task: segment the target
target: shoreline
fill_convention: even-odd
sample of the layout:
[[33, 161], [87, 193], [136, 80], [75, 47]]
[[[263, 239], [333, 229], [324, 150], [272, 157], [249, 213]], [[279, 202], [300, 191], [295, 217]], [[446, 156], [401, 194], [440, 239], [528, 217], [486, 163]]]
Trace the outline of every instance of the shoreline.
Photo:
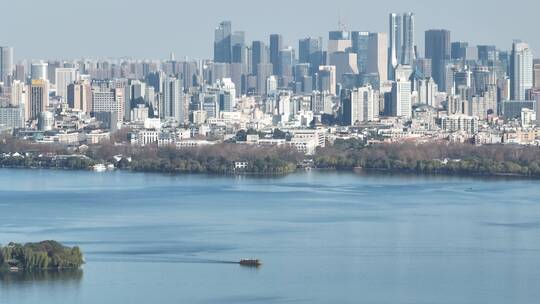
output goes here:
[[116, 172], [131, 173], [156, 174], [174, 176], [201, 176], [224, 177], [236, 177], [281, 178], [286, 177], [292, 174], [303, 174], [311, 172], [324, 173], [348, 173], [360, 176], [395, 176], [436, 177], [440, 178], [451, 177], [477, 179], [510, 180], [526, 180], [533, 181], [540, 180], [540, 176], [535, 176], [512, 173], [496, 173], [492, 174], [480, 173], [462, 173], [440, 172], [419, 172], [412, 170], [398, 170], [370, 168], [353, 168], [349, 169], [327, 168], [299, 168], [291, 172], [281, 173], [259, 173], [253, 172], [231, 173], [195, 172], [174, 172], [154, 170], [144, 170], [122, 169], [116, 168], [113, 170], [109, 170], [102, 172], [96, 172], [90, 168], [82, 169], [63, 167], [46, 167], [24, 166], [0, 166], [0, 169], [21, 170], [41, 170], [97, 173], [95, 174]]

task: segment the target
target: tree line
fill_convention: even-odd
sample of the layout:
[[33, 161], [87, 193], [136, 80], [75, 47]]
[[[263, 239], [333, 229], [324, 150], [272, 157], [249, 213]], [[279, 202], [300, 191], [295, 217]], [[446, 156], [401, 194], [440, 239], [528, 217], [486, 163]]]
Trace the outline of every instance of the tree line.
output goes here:
[[358, 168], [396, 172], [489, 175], [516, 175], [536, 177], [540, 177], [540, 148], [531, 146], [503, 145], [489, 145], [477, 146], [468, 144], [436, 143], [419, 144], [411, 143], [366, 145], [354, 140], [339, 141], [333, 146], [319, 149], [314, 159], [315, 166], [319, 168], [333, 168], [343, 170]]

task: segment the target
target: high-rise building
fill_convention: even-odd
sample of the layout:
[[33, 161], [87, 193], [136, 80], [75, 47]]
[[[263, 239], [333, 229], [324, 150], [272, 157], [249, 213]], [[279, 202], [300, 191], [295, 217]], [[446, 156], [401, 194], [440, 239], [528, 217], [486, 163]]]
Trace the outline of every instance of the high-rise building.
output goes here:
[[283, 39], [282, 35], [278, 34], [273, 34], [271, 35], [270, 36], [270, 62], [273, 66], [273, 74], [275, 75], [279, 75], [280, 55], [280, 53], [283, 48]]
[[387, 33], [369, 33], [367, 69], [366, 70], [367, 73], [377, 73], [379, 76], [379, 81], [383, 82], [388, 80], [388, 67], [390, 66], [387, 61], [388, 60]]
[[319, 87], [321, 92], [328, 92], [329, 94], [336, 95], [337, 80], [336, 73], [336, 67], [334, 66], [319, 66]]
[[268, 64], [269, 62], [269, 51], [267, 46], [264, 42], [260, 41], [253, 41], [252, 44], [252, 57], [251, 61], [252, 61], [253, 74], [257, 76], [258, 70], [258, 65], [261, 64]]
[[140, 104], [146, 101], [144, 100], [146, 88], [146, 83], [139, 80], [134, 79], [129, 81], [125, 88], [125, 92], [124, 96], [125, 100], [124, 113], [124, 119], [129, 121], [132, 115], [131, 114], [133, 108], [137, 108], [137, 104]]
[[9, 80], [13, 73], [13, 48], [11, 47], [4, 46], [0, 46], [0, 82], [4, 82], [4, 84], [8, 86], [10, 85]]
[[526, 95], [528, 90], [532, 89], [533, 85], [533, 54], [528, 44], [520, 41], [515, 41], [513, 44], [512, 49], [510, 69], [511, 87], [511, 99], [516, 100], [526, 100]]
[[17, 64], [16, 66], [15, 64], [15, 70], [14, 79], [23, 82], [27, 81], [26, 80], [26, 75], [25, 66], [21, 64]]
[[356, 88], [350, 91], [346, 90], [342, 96], [342, 120], [344, 125], [352, 126], [358, 123], [372, 121], [376, 115], [376, 109], [375, 104], [379, 101], [375, 97], [375, 92], [370, 85], [364, 87]]
[[214, 62], [230, 63], [232, 58], [231, 54], [232, 50], [232, 46], [231, 41], [232, 37], [232, 25], [230, 21], [222, 21], [219, 25], [215, 30], [214, 51]]
[[261, 63], [257, 65], [257, 75], [256, 73], [257, 79], [257, 84], [256, 88], [259, 95], [264, 95], [268, 91], [267, 88], [267, 81], [270, 76], [272, 76], [272, 72], [273, 66], [269, 63]]
[[231, 79], [226, 78], [217, 84], [217, 85], [220, 90], [219, 93], [219, 107], [221, 111], [228, 112], [233, 112], [235, 108], [236, 104], [236, 88], [234, 84]]
[[356, 75], [358, 74], [358, 69], [356, 53], [342, 52], [336, 52], [329, 54], [329, 65], [336, 66], [336, 75], [338, 83], [343, 83], [343, 76], [347, 74], [351, 74]]
[[21, 106], [0, 106], [0, 126], [4, 127], [13, 128], [13, 129], [18, 128], [22, 128], [25, 126], [24, 113], [24, 108]]
[[496, 46], [490, 45], [479, 45], [478, 47], [477, 45], [478, 53], [478, 58], [483, 64], [487, 64], [491, 62], [495, 62], [498, 58], [498, 54]]
[[399, 65], [396, 69], [395, 77], [395, 81], [392, 85], [392, 116], [399, 117], [410, 118], [412, 115], [412, 87], [410, 77], [412, 75], [413, 71], [411, 66]]
[[243, 31], [236, 31], [232, 33], [231, 40], [231, 46], [238, 45], [245, 45], [245, 32]]
[[209, 80], [210, 84], [215, 84], [216, 82], [221, 80], [225, 78], [230, 78], [230, 66], [232, 65], [225, 63], [218, 63], [214, 62], [211, 66], [211, 76]]
[[540, 64], [534, 64], [533, 69], [533, 74], [534, 84], [533, 86], [535, 90], [540, 90]]
[[312, 93], [311, 102], [311, 111], [312, 111], [317, 114], [333, 114], [333, 102], [332, 97], [334, 97], [326, 92], [313, 91]]
[[205, 113], [206, 113], [208, 118], [215, 118], [219, 117], [220, 110], [218, 96], [217, 94], [209, 94], [204, 96], [204, 99], [202, 103], [202, 108]]
[[183, 124], [188, 118], [188, 114], [186, 110], [187, 105], [182, 86], [182, 81], [179, 79], [166, 77], [163, 81], [162, 104], [160, 108], [160, 114], [161, 118], [166, 119], [172, 119], [176, 121], [180, 124]]
[[402, 45], [403, 33], [403, 24], [401, 15], [391, 13], [389, 16], [389, 40], [388, 63], [388, 72], [393, 80], [394, 70], [400, 62], [402, 57], [403, 43]]
[[76, 81], [77, 79], [77, 70], [74, 68], [56, 68], [55, 73], [56, 95], [61, 97], [67, 100], [67, 91], [68, 85]]
[[328, 54], [331, 54], [337, 52], [344, 52], [348, 49], [352, 47], [352, 43], [349, 32], [340, 30], [341, 31], [333, 31], [329, 32], [328, 49]]
[[296, 62], [295, 51], [292, 47], [287, 47], [280, 50], [278, 58], [279, 58], [277, 65], [277, 71], [274, 64], [274, 75], [278, 75], [282, 78], [286, 79], [285, 84], [286, 85], [293, 80], [293, 68]]
[[424, 78], [419, 81], [417, 89], [417, 102], [421, 104], [426, 104], [433, 107], [437, 107], [436, 100], [436, 93], [438, 92], [438, 88], [436, 84], [432, 78]]
[[247, 65], [248, 63], [247, 49], [245, 41], [245, 33], [240, 31], [237, 31], [233, 33], [231, 42], [232, 46], [232, 53], [231, 62], [234, 63], [241, 63]]
[[351, 33], [352, 47], [352, 51], [357, 54], [357, 61], [358, 69], [360, 73], [366, 73], [367, 71], [368, 60], [369, 38], [369, 32], [365, 32], [353, 31]]
[[55, 118], [54, 117], [54, 113], [53, 113], [49, 111], [44, 111], [39, 114], [38, 118], [38, 122], [37, 127], [38, 125], [38, 130], [43, 131], [50, 131], [53, 129], [54, 125]]
[[[56, 83], [56, 69], [62, 67], [60, 62], [58, 61], [49, 61], [47, 64], [47, 78], [51, 84], [55, 85]], [[128, 73], [127, 69], [126, 69], [122, 72], [124, 72], [124, 75], [121, 76], [124, 76]], [[123, 65], [126, 66], [128, 65]]]
[[39, 79], [37, 80], [32, 80], [30, 87], [29, 98], [29, 102], [27, 112], [27, 117], [29, 120], [33, 120], [37, 119], [40, 113], [45, 111], [49, 104], [49, 82], [45, 79]]
[[451, 59], [453, 59], [457, 60], [457, 59], [461, 60], [465, 59], [466, 55], [466, 50], [469, 46], [469, 42], [452, 42], [451, 45]]
[[317, 38], [307, 38], [299, 40], [299, 63], [309, 63], [311, 68], [311, 74], [315, 73], [319, 70], [319, 66], [325, 64], [324, 55], [322, 48], [322, 38], [321, 37]]
[[425, 78], [431, 78], [432, 76], [432, 63], [431, 59], [423, 58], [418, 58], [416, 61], [415, 66], [417, 71], [421, 73]]
[[425, 32], [425, 58], [432, 60], [432, 76], [442, 92], [447, 90], [445, 81], [446, 65], [450, 59], [451, 53], [451, 48], [450, 31], [442, 29], [440, 30], [429, 30]]
[[538, 114], [538, 105], [536, 100], [508, 100], [502, 102], [501, 105], [502, 114], [505, 120], [520, 119], [523, 109], [528, 109], [532, 110]]
[[416, 57], [415, 50], [415, 18], [413, 13], [405, 13], [403, 16], [403, 44], [402, 48], [403, 48], [401, 60], [400, 64], [407, 65], [413, 65]]
[[110, 126], [108, 127], [113, 128], [113, 124], [122, 122], [124, 114], [124, 105], [125, 103], [124, 98], [125, 88], [94, 87], [92, 89], [92, 108], [91, 112], [94, 117], [105, 115], [109, 117], [111, 121], [109, 121]]
[[84, 80], [69, 84], [67, 88], [67, 101], [69, 108], [79, 110], [89, 114], [92, 110], [92, 89], [90, 84], [88, 80]]
[[268, 95], [272, 95], [277, 93], [278, 83], [276, 76], [272, 75], [266, 78], [266, 84], [265, 88], [266, 90], [265, 94]]
[[238, 63], [248, 65], [248, 49], [246, 45], [242, 44], [235, 44], [232, 49], [232, 63]]
[[31, 64], [31, 80], [48, 80], [48, 63], [41, 61], [37, 62], [35, 62]]

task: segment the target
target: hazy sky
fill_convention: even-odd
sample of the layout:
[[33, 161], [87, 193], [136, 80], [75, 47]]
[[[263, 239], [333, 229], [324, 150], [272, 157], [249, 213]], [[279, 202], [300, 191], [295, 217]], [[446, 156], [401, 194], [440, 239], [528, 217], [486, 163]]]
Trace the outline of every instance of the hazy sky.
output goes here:
[[50, 59], [87, 57], [122, 56], [157, 59], [166, 58], [171, 51], [178, 57], [207, 58], [212, 57], [214, 29], [221, 20], [232, 20], [234, 30], [244, 30], [249, 40], [268, 40], [269, 33], [282, 33], [287, 43], [297, 48], [298, 37], [321, 36], [326, 39], [328, 30], [337, 29], [339, 15], [349, 30], [387, 31], [388, 13], [410, 11], [416, 14], [416, 42], [423, 50], [424, 30], [432, 28], [445, 28], [452, 31], [452, 41], [459, 40], [468, 41], [473, 44], [493, 44], [506, 49], [510, 48], [513, 39], [518, 38], [530, 43], [533, 50], [540, 50], [540, 29], [537, 16], [540, 6], [538, 0], [487, 1], [483, 0], [408, 0], [373, 0], [369, 1], [359, 0], [239, 0], [217, 1], [200, 0], [190, 1], [156, 0], [143, 1], [139, 0], [50, 0], [46, 1], [22, 0], [1, 0], [0, 45], [9, 45], [15, 47], [15, 59]]

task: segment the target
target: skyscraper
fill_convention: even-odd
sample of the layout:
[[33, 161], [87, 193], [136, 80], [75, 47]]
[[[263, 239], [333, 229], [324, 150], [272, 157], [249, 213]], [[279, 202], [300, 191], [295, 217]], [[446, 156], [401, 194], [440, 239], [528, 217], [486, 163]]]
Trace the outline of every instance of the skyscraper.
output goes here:
[[14, 79], [17, 80], [22, 81], [22, 82], [26, 81], [26, 75], [25, 66], [21, 64], [16, 64], [15, 67]]
[[13, 71], [13, 48], [11, 47], [4, 46], [0, 46], [0, 82], [6, 83], [4, 84], [9, 86], [8, 79], [12, 75]]
[[533, 66], [533, 86], [535, 90], [540, 90], [540, 64], [536, 63]]
[[45, 111], [49, 104], [49, 96], [48, 92], [49, 82], [43, 78], [38, 80], [32, 80], [30, 87], [29, 105], [27, 111], [27, 115], [28, 119], [32, 120], [37, 119], [40, 113]]
[[481, 45], [477, 46], [478, 50], [478, 59], [484, 64], [488, 64], [489, 62], [493, 62], [497, 60], [498, 54], [496, 46], [492, 45]]
[[92, 90], [89, 81], [85, 80], [86, 81], [81, 81], [69, 84], [67, 88], [67, 101], [69, 108], [73, 109], [80, 110], [86, 113], [90, 113], [92, 110]]
[[273, 72], [274, 76], [279, 74], [280, 52], [283, 48], [283, 39], [282, 35], [278, 34], [273, 34], [271, 35], [270, 36], [270, 62], [273, 66]]
[[40, 79], [44, 80], [48, 80], [48, 65], [46, 62], [40, 61], [39, 62], [35, 62], [31, 64], [31, 80], [40, 80]]
[[161, 118], [166, 119], [173, 119], [182, 124], [186, 121], [187, 117], [185, 109], [186, 108], [184, 94], [182, 86], [182, 81], [178, 79], [166, 77], [163, 81], [162, 106], [161, 104], [160, 114]]
[[[273, 73], [284, 78], [290, 78], [287, 80], [292, 81], [293, 79], [293, 68], [296, 62], [295, 50], [291, 47], [281, 49], [279, 53], [279, 57], [277, 73]], [[276, 66], [274, 66], [274, 70], [276, 71]]]
[[369, 35], [367, 68], [366, 71], [368, 73], [377, 73], [381, 82], [388, 80], [388, 67], [390, 66], [387, 61], [388, 60], [387, 33], [370, 33]]
[[389, 31], [390, 35], [389, 39], [388, 64], [388, 72], [390, 75], [391, 79], [393, 79], [394, 71], [398, 64], [399, 64], [402, 57], [402, 51], [403, 47], [402, 42], [403, 33], [402, 22], [402, 18], [399, 14], [391, 13], [389, 17]]
[[231, 54], [232, 50], [231, 40], [232, 32], [232, 25], [230, 21], [224, 21], [215, 29], [214, 52], [214, 62], [230, 63], [232, 58]]
[[392, 116], [410, 118], [412, 114], [411, 85], [410, 76], [412, 74], [412, 70], [411, 66], [401, 65], [396, 68], [395, 82], [392, 85]]
[[315, 38], [309, 37], [311, 38], [307, 38], [299, 40], [299, 63], [309, 63], [311, 67], [311, 73], [314, 74], [319, 70], [319, 66], [324, 64], [322, 46], [322, 37]]
[[55, 73], [56, 95], [60, 96], [66, 100], [68, 96], [67, 91], [69, 85], [77, 80], [77, 72], [75, 68], [56, 68]]
[[526, 100], [526, 94], [528, 90], [532, 89], [533, 85], [533, 54], [528, 44], [520, 41], [514, 41], [512, 48], [510, 73], [511, 83], [511, 98], [514, 100]]
[[107, 125], [108, 128], [115, 129], [114, 125], [123, 121], [124, 113], [125, 95], [124, 97], [125, 89], [123, 88], [99, 87], [94, 86], [92, 89], [92, 94], [91, 111], [93, 116], [97, 118], [98, 121], [103, 121], [102, 117], [106, 116], [108, 118]]
[[357, 62], [358, 68], [360, 73], [364, 73], [367, 71], [368, 59], [369, 36], [370, 32], [364, 32], [354, 31], [351, 33], [352, 47], [352, 51], [357, 54]]
[[446, 91], [445, 73], [446, 69], [445, 68], [447, 63], [450, 59], [451, 53], [451, 48], [450, 31], [442, 29], [440, 30], [429, 30], [425, 32], [425, 58], [432, 60], [432, 76], [439, 87], [441, 91]]
[[348, 49], [352, 47], [352, 43], [349, 32], [341, 30], [337, 31], [330, 31], [329, 33], [328, 48], [328, 53], [329, 55], [336, 52], [344, 52]]
[[415, 67], [416, 71], [420, 72], [425, 78], [431, 78], [432, 76], [432, 63], [431, 59], [422, 58], [418, 58], [415, 63]]
[[268, 64], [269, 62], [269, 51], [267, 46], [264, 42], [260, 41], [253, 41], [252, 44], [252, 60], [253, 74], [256, 75], [258, 71], [258, 65], [261, 64]]
[[413, 65], [415, 58], [415, 38], [414, 40], [415, 32], [415, 21], [413, 13], [405, 13], [403, 16], [403, 44], [402, 48], [403, 48], [401, 60], [400, 64], [407, 65]]
[[319, 51], [322, 51], [322, 39], [320, 38], [313, 38], [309, 37], [309, 38], [300, 39], [299, 42], [299, 63], [310, 63], [310, 59], [312, 54]]
[[467, 42], [452, 42], [451, 45], [451, 59], [465, 59], [466, 55], [466, 49], [469, 47], [469, 43]]
[[347, 74], [351, 74], [356, 75], [358, 74], [358, 69], [356, 53], [342, 52], [331, 53], [328, 57], [329, 65], [336, 66], [336, 75], [338, 83], [343, 83], [343, 76]]
[[336, 87], [337, 83], [336, 68], [335, 66], [319, 66], [319, 87], [321, 92], [328, 92], [329, 94], [336, 95]]
[[233, 33], [231, 41], [232, 47], [231, 62], [234, 63], [240, 63], [248, 65], [247, 64], [247, 50], [245, 42], [245, 33], [241, 31], [238, 31]]
[[259, 63], [257, 66], [257, 87], [256, 87], [258, 95], [264, 95], [267, 91], [266, 84], [267, 86], [267, 81], [270, 76], [272, 76], [272, 65], [269, 63]]
[[363, 87], [357, 88], [351, 91], [346, 90], [342, 96], [342, 105], [343, 103], [342, 113], [343, 125], [352, 126], [358, 123], [372, 121], [376, 115], [375, 114], [375, 104], [376, 100], [375, 96], [375, 92], [370, 85], [368, 85]]

